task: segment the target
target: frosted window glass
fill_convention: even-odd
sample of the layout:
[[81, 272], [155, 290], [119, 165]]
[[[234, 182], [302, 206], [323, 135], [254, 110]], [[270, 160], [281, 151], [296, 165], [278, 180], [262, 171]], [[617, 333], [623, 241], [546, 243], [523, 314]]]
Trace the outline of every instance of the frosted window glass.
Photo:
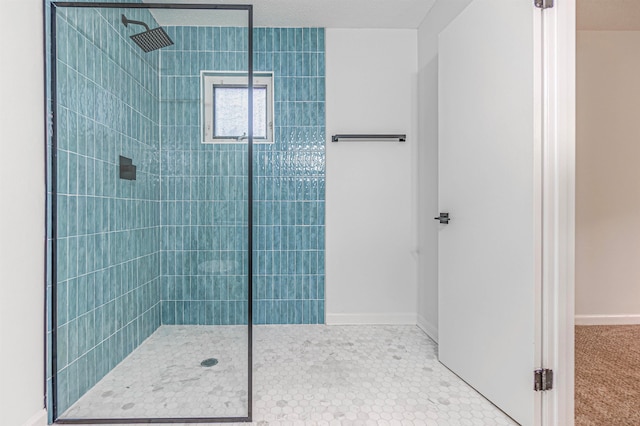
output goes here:
[[[240, 87], [214, 87], [214, 137], [239, 137], [248, 134], [247, 118], [248, 114], [248, 89]], [[254, 109], [253, 114], [254, 138], [261, 138], [263, 139], [267, 137], [267, 91], [266, 87], [254, 87]]]

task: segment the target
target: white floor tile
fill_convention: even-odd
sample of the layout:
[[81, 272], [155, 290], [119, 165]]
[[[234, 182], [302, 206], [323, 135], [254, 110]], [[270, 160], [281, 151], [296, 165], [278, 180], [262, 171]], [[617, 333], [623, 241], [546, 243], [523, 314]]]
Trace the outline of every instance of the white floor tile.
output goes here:
[[[516, 425], [513, 421], [439, 363], [436, 356], [437, 345], [415, 326], [336, 326], [314, 325], [271, 325], [254, 327], [253, 381], [254, 391], [253, 414], [254, 425], [431, 425], [437, 426]], [[246, 414], [246, 326], [163, 326], [65, 413], [65, 417], [132, 417], [231, 416]], [[209, 357], [219, 358], [219, 364], [210, 368], [200, 367], [200, 361]]]

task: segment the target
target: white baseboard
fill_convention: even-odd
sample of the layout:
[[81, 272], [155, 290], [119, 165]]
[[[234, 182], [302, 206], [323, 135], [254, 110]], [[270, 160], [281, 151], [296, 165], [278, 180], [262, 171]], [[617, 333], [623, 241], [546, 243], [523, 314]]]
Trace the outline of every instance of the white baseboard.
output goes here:
[[350, 314], [334, 313], [336, 314], [327, 313], [325, 321], [327, 325], [362, 325], [366, 324], [373, 325], [417, 325], [417, 318], [416, 314], [389, 313], [390, 314]]
[[32, 416], [22, 425], [25, 426], [46, 426], [47, 424], [47, 413], [46, 409], [41, 409], [43, 410], [40, 410]]
[[418, 314], [417, 320], [417, 324], [419, 328], [423, 331], [436, 343], [438, 343], [438, 330], [436, 326], [427, 320], [422, 316]]
[[575, 315], [575, 325], [640, 325], [640, 315]]

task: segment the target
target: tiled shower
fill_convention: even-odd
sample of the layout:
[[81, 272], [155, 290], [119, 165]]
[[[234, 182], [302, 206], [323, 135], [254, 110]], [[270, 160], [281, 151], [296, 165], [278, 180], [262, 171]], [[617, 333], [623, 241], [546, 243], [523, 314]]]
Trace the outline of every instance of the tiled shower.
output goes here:
[[[324, 195], [325, 189], [324, 30], [320, 28], [255, 28], [253, 35], [253, 70], [274, 72], [274, 143], [253, 145], [253, 298], [247, 300], [248, 143], [206, 144], [201, 142], [200, 71], [247, 71], [247, 27], [163, 25], [174, 45], [145, 54], [128, 38], [132, 31], [120, 24], [121, 14], [159, 28], [155, 15], [145, 8], [57, 7], [53, 45], [56, 49], [55, 122], [56, 149], [48, 151], [56, 166], [49, 194], [55, 208], [55, 282], [48, 283], [55, 291], [54, 322], [49, 328], [49, 342], [55, 328], [55, 379], [57, 416], [62, 415], [160, 328], [171, 326], [208, 327], [247, 326], [248, 308], [251, 302], [254, 324], [324, 324]], [[119, 156], [130, 158], [136, 167], [136, 180], [119, 179]], [[47, 380], [50, 390], [54, 385], [51, 358]]]
[[[241, 49], [245, 29], [168, 26], [166, 31], [175, 40], [184, 40], [161, 52], [162, 161], [162, 318], [164, 324], [233, 324], [246, 318], [241, 300], [246, 250], [243, 246], [246, 236], [242, 231], [246, 223], [246, 200], [232, 198], [246, 188], [246, 152], [239, 146], [199, 144], [200, 64], [204, 63], [210, 71], [241, 71], [247, 67], [241, 59], [247, 55], [234, 49]], [[254, 145], [254, 260], [254, 324], [311, 324], [324, 322], [324, 55], [323, 30], [315, 28], [256, 28], [254, 35], [254, 70], [275, 72], [275, 143]], [[207, 274], [206, 267], [222, 270]], [[230, 240], [235, 240], [232, 251], [227, 247]], [[219, 225], [230, 220], [239, 223]]]

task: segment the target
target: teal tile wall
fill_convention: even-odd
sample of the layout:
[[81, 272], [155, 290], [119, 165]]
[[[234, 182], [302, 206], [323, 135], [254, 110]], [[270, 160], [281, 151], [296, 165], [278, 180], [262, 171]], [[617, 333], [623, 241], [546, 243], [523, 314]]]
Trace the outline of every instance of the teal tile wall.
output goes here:
[[247, 28], [179, 27], [164, 27], [176, 44], [161, 52], [161, 145], [162, 303], [162, 324], [246, 324], [248, 316], [247, 289], [247, 176], [248, 172], [247, 145], [216, 145], [200, 143], [200, 69], [247, 71]]
[[[162, 323], [167, 324], [246, 324], [246, 177], [247, 173], [246, 146], [200, 144], [199, 110], [200, 71], [246, 71], [246, 28], [166, 27], [167, 31], [177, 44], [161, 52], [161, 89], [162, 145], [161, 150], [162, 200]], [[325, 189], [324, 30], [316, 28], [255, 28], [254, 33], [254, 70], [274, 72], [275, 108], [275, 144], [254, 146], [254, 266], [253, 311], [255, 324], [295, 324], [324, 322], [324, 195]]]
[[[57, 191], [57, 299], [58, 413], [62, 413], [155, 330], [160, 325], [160, 272], [159, 85], [159, 52], [145, 54], [129, 40], [127, 30], [120, 22], [120, 9], [100, 9], [58, 8], [57, 31]], [[118, 155], [130, 157], [137, 166], [137, 181], [120, 180], [118, 176]], [[130, 18], [156, 24], [151, 15], [144, 10], [126, 10]]]
[[259, 71], [273, 71], [275, 80], [275, 143], [271, 145], [256, 145], [254, 157], [254, 255], [255, 261], [253, 311], [255, 324], [305, 324], [324, 323], [324, 288], [325, 124], [325, 61], [324, 28], [256, 28], [254, 42], [254, 70]]

